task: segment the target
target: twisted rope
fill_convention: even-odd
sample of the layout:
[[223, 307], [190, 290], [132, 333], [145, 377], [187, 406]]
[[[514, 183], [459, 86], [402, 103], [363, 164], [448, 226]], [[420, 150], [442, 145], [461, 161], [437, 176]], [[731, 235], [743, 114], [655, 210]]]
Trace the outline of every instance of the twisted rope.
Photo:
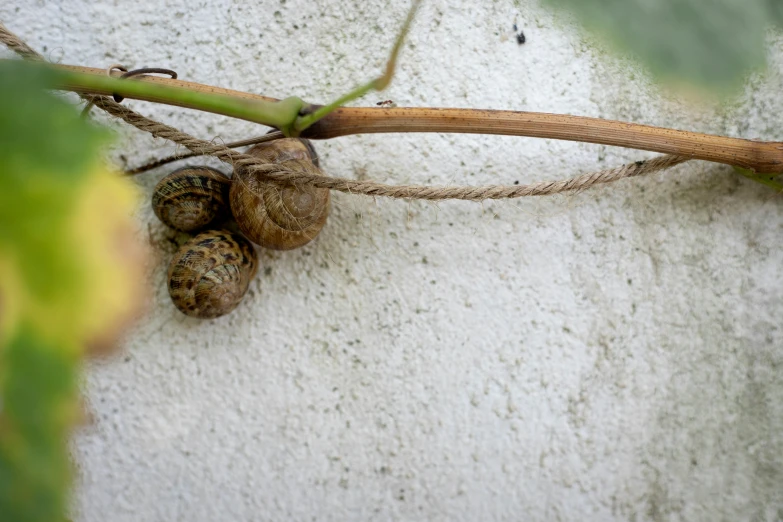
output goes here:
[[[428, 200], [456, 199], [476, 201], [550, 195], [573, 191], [581, 191], [599, 184], [611, 183], [626, 178], [644, 175], [666, 169], [687, 161], [687, 157], [672, 155], [662, 155], [647, 161], [640, 161], [605, 170], [585, 174], [561, 181], [547, 181], [524, 185], [454, 186], [389, 185], [370, 181], [361, 181], [326, 176], [316, 167], [308, 162], [287, 162], [286, 166], [268, 163], [256, 157], [235, 151], [225, 145], [213, 143], [196, 138], [175, 128], [145, 117], [104, 96], [92, 95], [81, 95], [84, 99], [110, 114], [143, 131], [186, 147], [197, 155], [210, 155], [230, 164], [235, 168], [244, 169], [259, 176], [263, 180], [280, 184], [306, 185], [349, 193], [397, 198]], [[25, 59], [44, 60], [41, 56], [0, 23], [0, 41]]]
[[10, 49], [25, 59], [37, 61], [44, 61], [44, 57], [38, 53], [15, 35], [12, 33], [0, 22], [0, 40]]

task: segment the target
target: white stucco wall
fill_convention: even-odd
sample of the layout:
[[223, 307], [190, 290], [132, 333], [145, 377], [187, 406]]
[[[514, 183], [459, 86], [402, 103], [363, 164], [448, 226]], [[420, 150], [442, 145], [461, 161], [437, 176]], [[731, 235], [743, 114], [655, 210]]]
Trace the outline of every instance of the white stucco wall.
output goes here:
[[[783, 520], [783, 252], [783, 198], [721, 166], [696, 162], [666, 172], [565, 197], [484, 203], [418, 203], [333, 194], [333, 214], [317, 242], [295, 252], [260, 252], [261, 271], [236, 313], [210, 322], [185, 318], [170, 303], [163, 283], [172, 237], [145, 205], [139, 216], [161, 256], [153, 275], [156, 303], [116, 359], [89, 366], [84, 385], [96, 421], [73, 442], [79, 476], [75, 507], [78, 521], [357, 520]], [[177, 1], [10, 0], [0, 4], [0, 20], [51, 59], [69, 64], [173, 67], [184, 79], [275, 96], [297, 95], [316, 103], [330, 100], [379, 72], [408, 4], [373, 0]], [[770, 37], [770, 75], [751, 80], [746, 95], [727, 108], [680, 103], [653, 87], [644, 74], [583, 40], [576, 28], [530, 1], [428, 1], [416, 21], [392, 87], [359, 105], [390, 98], [400, 105], [496, 108], [579, 114], [739, 136], [783, 140], [783, 37]], [[610, 147], [523, 138], [442, 135], [374, 135], [316, 143], [327, 173], [396, 183], [487, 184], [557, 179], [651, 156]], [[139, 111], [206, 138], [238, 139], [265, 132], [252, 124], [175, 108], [125, 101]], [[175, 149], [132, 129], [115, 125], [119, 138], [113, 158], [134, 166]], [[146, 194], [168, 168], [138, 178]], [[517, 46], [510, 29], [515, 22], [526, 32], [527, 44]]]

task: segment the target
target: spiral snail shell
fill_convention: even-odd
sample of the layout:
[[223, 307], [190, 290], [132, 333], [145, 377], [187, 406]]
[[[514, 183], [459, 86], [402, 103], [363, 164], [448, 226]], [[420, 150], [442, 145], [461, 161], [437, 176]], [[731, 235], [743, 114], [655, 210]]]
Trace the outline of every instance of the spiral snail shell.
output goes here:
[[157, 185], [153, 193], [152, 206], [157, 217], [163, 222], [173, 228], [186, 232], [199, 230], [227, 215], [230, 179], [219, 171], [208, 167], [184, 167], [174, 171], [162, 179]]
[[[288, 250], [302, 246], [316, 237], [326, 222], [329, 211], [330, 195], [328, 189], [321, 189], [309, 186], [299, 187], [278, 185], [262, 181], [258, 176], [244, 169], [236, 169], [230, 190], [230, 206], [238, 226], [248, 239], [264, 247], [279, 250]], [[247, 152], [273, 163], [286, 164], [291, 168], [305, 169], [315, 173], [320, 172], [312, 164], [317, 161], [317, 155], [307, 140], [292, 138], [285, 138], [254, 146]]]
[[319, 157], [312, 143], [309, 139], [301, 138], [286, 138], [258, 144], [250, 148], [247, 153], [263, 158], [270, 162], [279, 163], [293, 159], [305, 160], [309, 160], [317, 167], [319, 167]]
[[232, 311], [240, 302], [257, 270], [257, 256], [253, 245], [240, 235], [226, 230], [207, 231], [197, 235], [181, 247], [173, 257], [168, 270], [168, 290], [173, 302], [178, 309], [187, 315], [200, 318], [215, 318]]

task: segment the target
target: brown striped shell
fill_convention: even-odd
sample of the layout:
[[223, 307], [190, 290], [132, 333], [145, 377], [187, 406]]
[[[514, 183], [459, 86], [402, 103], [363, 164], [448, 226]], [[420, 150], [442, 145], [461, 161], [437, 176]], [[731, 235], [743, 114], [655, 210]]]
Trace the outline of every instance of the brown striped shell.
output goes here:
[[[287, 250], [303, 246], [316, 237], [326, 222], [329, 211], [330, 195], [328, 190], [311, 187], [282, 186], [262, 181], [259, 177], [245, 170], [236, 169], [230, 191], [230, 206], [238, 226], [248, 239], [264, 247], [279, 250]], [[248, 153], [265, 159], [270, 162], [284, 164], [289, 168], [303, 169], [316, 174], [320, 172], [311, 162], [317, 157], [312, 146], [308, 147], [306, 139], [286, 138], [260, 144], [251, 148]]]
[[199, 234], [183, 245], [173, 257], [168, 270], [168, 290], [173, 302], [178, 309], [187, 315], [200, 318], [214, 318], [230, 312], [236, 308], [245, 294], [258, 266], [256, 253], [252, 244], [240, 235], [226, 230], [211, 230]]
[[229, 178], [217, 170], [207, 167], [185, 167], [174, 171], [162, 179], [157, 185], [153, 194], [152, 203], [153, 210], [159, 219], [166, 224], [181, 231], [190, 232], [204, 228], [219, 219], [228, 215], [228, 197], [230, 185]]

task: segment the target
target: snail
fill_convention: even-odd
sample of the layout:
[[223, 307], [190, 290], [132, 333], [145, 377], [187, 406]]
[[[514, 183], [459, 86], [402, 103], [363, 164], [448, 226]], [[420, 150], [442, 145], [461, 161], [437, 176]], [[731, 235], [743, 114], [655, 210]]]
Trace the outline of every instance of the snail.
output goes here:
[[[279, 250], [288, 250], [302, 246], [316, 237], [326, 222], [329, 211], [330, 194], [328, 190], [308, 186], [304, 187], [282, 186], [262, 181], [259, 177], [244, 169], [236, 169], [230, 190], [230, 206], [238, 227], [248, 239], [264, 247]], [[272, 163], [287, 164], [291, 168], [305, 169], [317, 173], [319, 169], [311, 167], [319, 161], [314, 149], [307, 139], [287, 138], [256, 145], [247, 152]]]
[[228, 195], [231, 182], [227, 176], [211, 167], [186, 167], [175, 170], [160, 181], [155, 188], [152, 200], [152, 207], [157, 217], [163, 222], [173, 228], [186, 232], [192, 232], [203, 228], [228, 214]]
[[[255, 145], [248, 150], [248, 154], [256, 155], [264, 158], [273, 163], [279, 163], [292, 159], [310, 160], [316, 167], [320, 167], [318, 155], [311, 141], [305, 138], [285, 138], [259, 144]], [[266, 133], [269, 134], [277, 131], [272, 129]]]
[[178, 309], [187, 315], [200, 318], [215, 318], [232, 311], [240, 302], [257, 270], [257, 256], [253, 245], [241, 235], [225, 230], [211, 230], [200, 233], [182, 246], [173, 257], [168, 270], [168, 290], [173, 302]]

